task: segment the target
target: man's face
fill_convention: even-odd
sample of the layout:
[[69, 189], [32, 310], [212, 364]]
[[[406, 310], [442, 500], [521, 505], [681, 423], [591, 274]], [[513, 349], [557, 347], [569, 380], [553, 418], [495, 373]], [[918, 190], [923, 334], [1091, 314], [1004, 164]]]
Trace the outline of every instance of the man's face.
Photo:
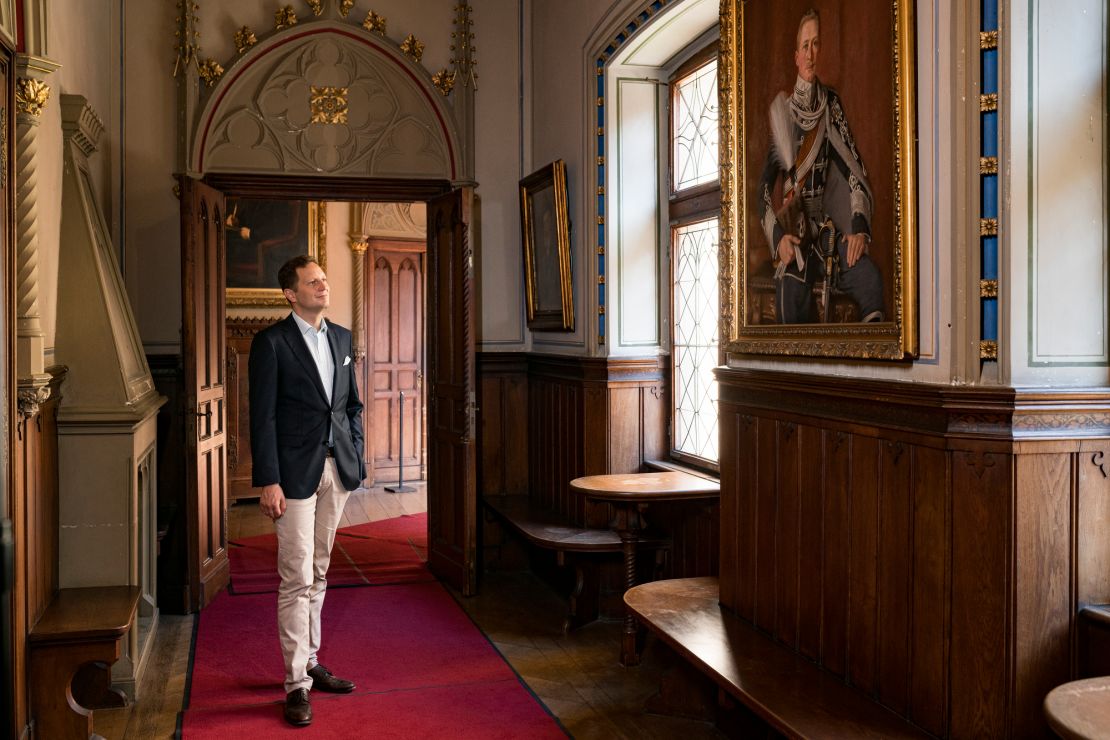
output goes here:
[[319, 311], [328, 307], [330, 302], [330, 292], [328, 282], [325, 274], [318, 264], [311, 263], [297, 269], [298, 282], [295, 290], [287, 289], [283, 292], [291, 303], [311, 312]]
[[799, 76], [807, 82], [813, 82], [816, 76], [816, 72], [819, 48], [819, 27], [816, 20], [811, 19], [803, 23], [798, 33], [795, 60]]

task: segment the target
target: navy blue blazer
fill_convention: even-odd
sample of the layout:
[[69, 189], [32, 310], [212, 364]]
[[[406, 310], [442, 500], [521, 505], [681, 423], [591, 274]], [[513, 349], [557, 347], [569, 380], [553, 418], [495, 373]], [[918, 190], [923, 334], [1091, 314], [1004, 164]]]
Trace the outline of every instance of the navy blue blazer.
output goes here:
[[360, 487], [364, 478], [362, 410], [354, 375], [355, 362], [350, 331], [329, 321], [327, 333], [335, 368], [332, 401], [328, 403], [316, 364], [292, 315], [260, 332], [253, 339], [249, 359], [249, 386], [251, 443], [253, 462], [252, 483], [256, 488], [279, 482], [287, 499], [309, 498], [318, 488], [323, 471], [329, 431], [333, 431], [335, 457], [340, 479], [348, 491]]

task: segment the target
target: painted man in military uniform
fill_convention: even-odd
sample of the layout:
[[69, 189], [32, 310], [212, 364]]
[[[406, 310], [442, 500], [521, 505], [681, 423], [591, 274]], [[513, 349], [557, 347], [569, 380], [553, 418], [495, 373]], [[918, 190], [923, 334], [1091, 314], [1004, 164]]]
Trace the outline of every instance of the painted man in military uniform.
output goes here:
[[[776, 314], [781, 323], [803, 323], [821, 319], [814, 310], [814, 288], [818, 281], [824, 281], [826, 302], [832, 286], [856, 302], [861, 321], [883, 321], [883, 289], [881, 273], [868, 255], [873, 199], [865, 168], [855, 146], [838, 94], [819, 80], [816, 73], [820, 47], [820, 19], [816, 9], [803, 14], [797, 31], [795, 57], [798, 74], [792, 94], [781, 92], [770, 107], [772, 142], [758, 190], [758, 213], [776, 263]], [[772, 195], [781, 177], [783, 202], [776, 208], [772, 202]]]

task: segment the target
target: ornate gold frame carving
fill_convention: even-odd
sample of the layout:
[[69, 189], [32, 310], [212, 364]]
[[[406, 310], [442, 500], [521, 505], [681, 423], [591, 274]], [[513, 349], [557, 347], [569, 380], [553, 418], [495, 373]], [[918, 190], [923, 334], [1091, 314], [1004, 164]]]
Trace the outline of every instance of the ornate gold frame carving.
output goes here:
[[[566, 168], [563, 160], [556, 160], [520, 181], [522, 241], [524, 252], [527, 323], [532, 331], [573, 331], [574, 325], [567, 196]], [[540, 280], [557, 280], [560, 296], [559, 307], [541, 305]], [[540, 202], [552, 218], [536, 217], [536, 203]], [[537, 200], [537, 196], [547, 190], [552, 191], [550, 199]], [[537, 243], [542, 247], [537, 254]]]
[[[226, 292], [226, 306], [231, 307], [284, 307], [288, 305], [281, 290], [276, 288], [239, 288], [227, 287]], [[308, 211], [308, 241], [306, 253], [316, 259], [322, 268], [326, 270], [326, 203], [322, 202], [309, 201], [307, 205]]]
[[[893, 62], [891, 96], [884, 104], [891, 106], [893, 121], [891, 162], [893, 166], [891, 200], [893, 231], [876, 236], [891, 244], [890, 274], [884, 273], [884, 290], [891, 313], [883, 323], [852, 323], [762, 324], [752, 320], [753, 296], [749, 294], [749, 237], [753, 247], [766, 241], [761, 233], [749, 234], [747, 225], [755, 194], [745, 190], [745, 173], [751, 168], [762, 168], [765, 149], [745, 151], [745, 54], [758, 58], [760, 49], [744, 49], [744, 14], [753, 12], [745, 0], [722, 0], [720, 18], [719, 84], [722, 209], [720, 224], [720, 298], [722, 350], [726, 353], [898, 360], [912, 358], [917, 352], [917, 312], [916, 131], [914, 50], [915, 46], [914, 3], [910, 0], [898, 0], [881, 7], [890, 8], [890, 42]], [[857, 118], [867, 111], [855, 111]], [[780, 63], [790, 65], [789, 57]]]

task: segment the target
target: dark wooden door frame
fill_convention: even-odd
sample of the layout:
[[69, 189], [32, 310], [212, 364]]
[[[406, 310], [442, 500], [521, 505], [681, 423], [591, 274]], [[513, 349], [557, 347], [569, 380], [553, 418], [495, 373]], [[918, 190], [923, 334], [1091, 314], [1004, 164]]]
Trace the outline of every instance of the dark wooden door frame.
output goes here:
[[[202, 178], [203, 183], [223, 192], [226, 197], [245, 197], [354, 202], [430, 202], [460, 187], [473, 186], [475, 183], [454, 183], [444, 180], [353, 178], [230, 173], [211, 173]], [[460, 590], [469, 595], [475, 591], [474, 567], [477, 563], [471, 562], [464, 578], [459, 581]], [[426, 343], [433, 341], [427, 321], [430, 309], [431, 291], [424, 290]], [[429, 266], [434, 256], [435, 245], [429, 237], [426, 255]], [[464, 515], [469, 523], [478, 513], [474, 511]], [[429, 481], [435, 474], [429, 465], [428, 475]], [[477, 553], [469, 552], [469, 558], [473, 560]], [[433, 488], [429, 485], [429, 496]]]

